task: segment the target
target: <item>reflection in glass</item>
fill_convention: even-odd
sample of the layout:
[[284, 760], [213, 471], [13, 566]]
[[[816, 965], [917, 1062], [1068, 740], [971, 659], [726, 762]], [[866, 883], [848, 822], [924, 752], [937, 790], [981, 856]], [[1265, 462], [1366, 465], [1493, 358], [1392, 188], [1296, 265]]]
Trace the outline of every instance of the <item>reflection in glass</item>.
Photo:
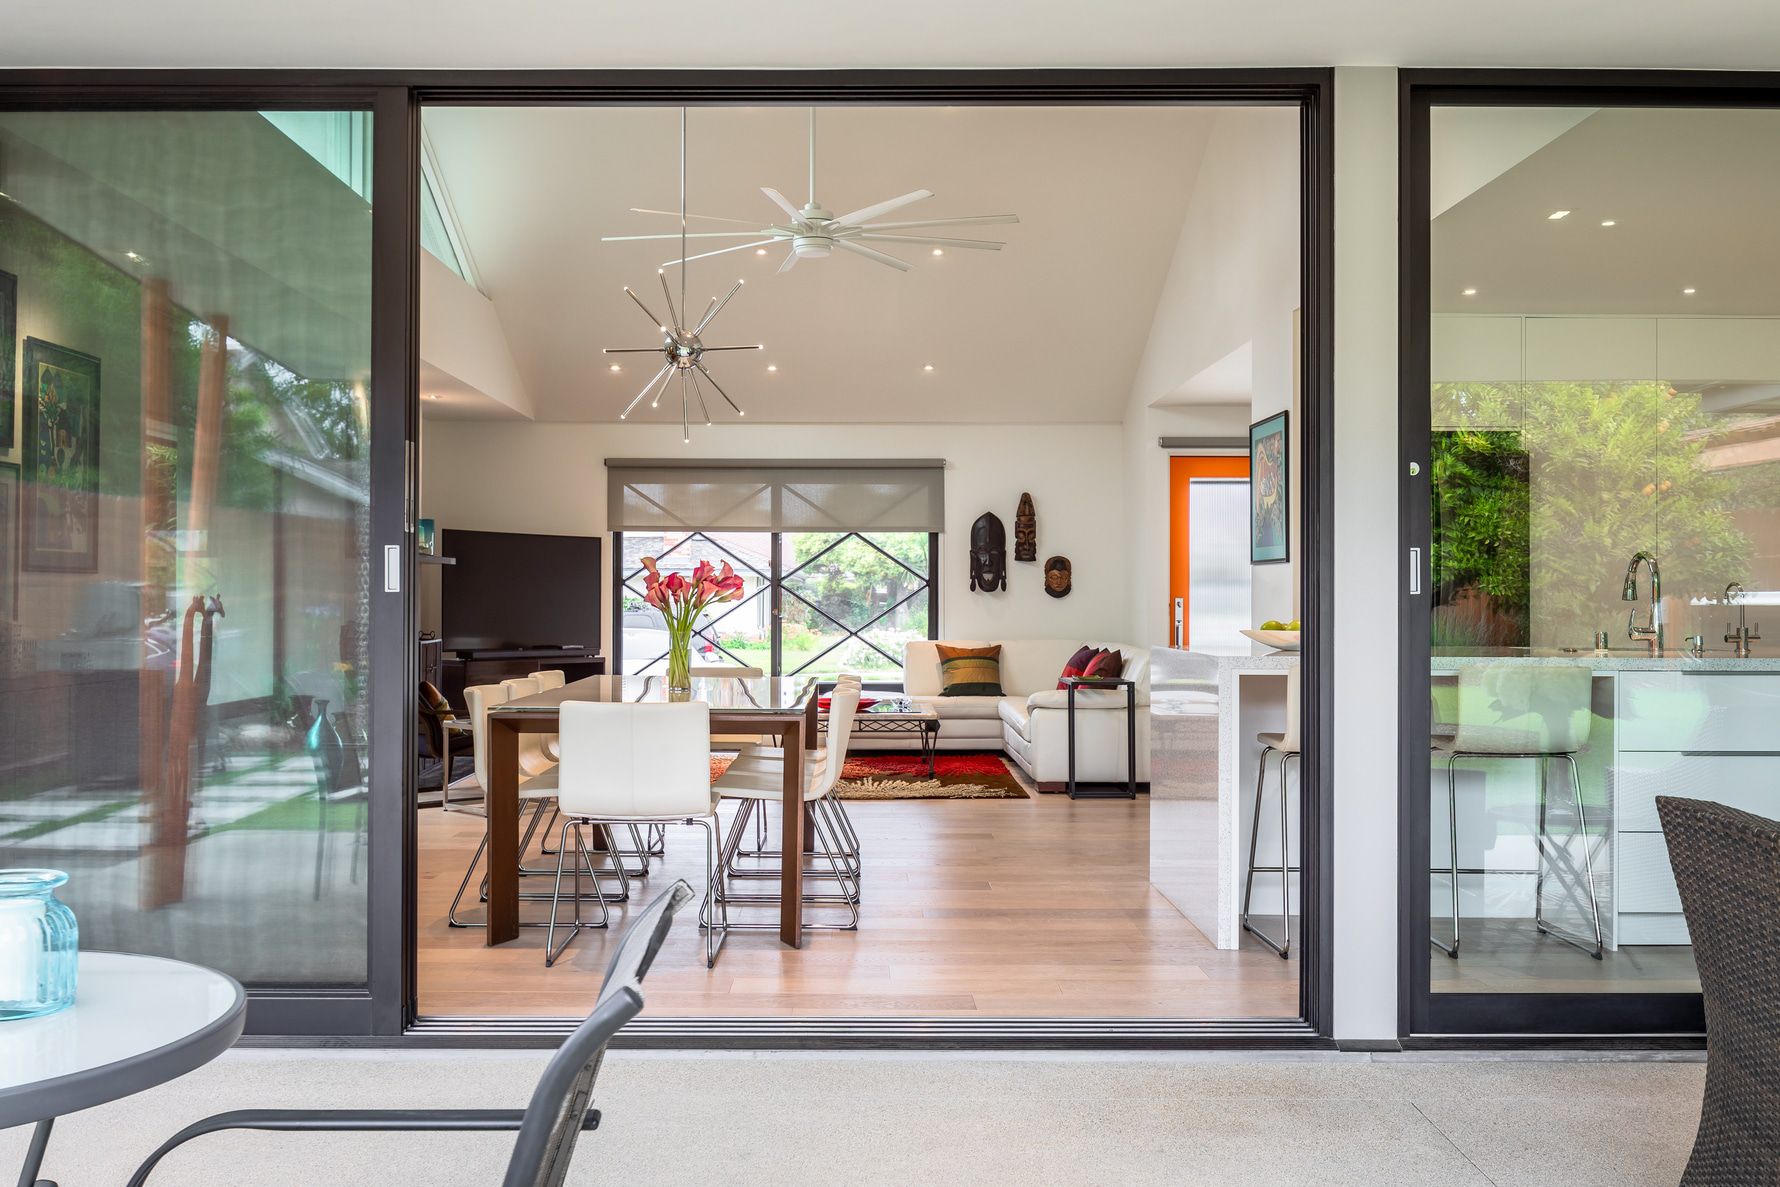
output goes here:
[[[268, 119], [252, 112], [0, 114], [7, 200], [0, 201], [0, 352], [17, 359], [16, 398], [0, 402], [0, 489], [6, 526], [0, 541], [0, 866], [52, 866], [72, 875], [62, 894], [79, 915], [85, 947], [177, 955], [221, 968], [250, 983], [354, 986], [366, 979], [364, 876], [370, 218], [362, 193]], [[306, 131], [359, 129], [368, 152], [368, 115], [316, 112]]]

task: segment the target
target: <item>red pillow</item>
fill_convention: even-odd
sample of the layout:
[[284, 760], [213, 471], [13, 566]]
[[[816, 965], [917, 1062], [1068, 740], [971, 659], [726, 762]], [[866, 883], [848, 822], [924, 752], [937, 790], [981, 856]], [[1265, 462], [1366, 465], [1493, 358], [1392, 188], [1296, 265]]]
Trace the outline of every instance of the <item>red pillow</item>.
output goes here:
[[1057, 686], [1057, 690], [1064, 690], [1066, 686], [1064, 682], [1070, 678], [1082, 676], [1088, 664], [1096, 654], [1095, 649], [1088, 645], [1083, 645], [1066, 661]]
[[1121, 677], [1124, 665], [1124, 658], [1120, 651], [1108, 649], [1096, 652], [1081, 675], [1086, 679], [1112, 679]]

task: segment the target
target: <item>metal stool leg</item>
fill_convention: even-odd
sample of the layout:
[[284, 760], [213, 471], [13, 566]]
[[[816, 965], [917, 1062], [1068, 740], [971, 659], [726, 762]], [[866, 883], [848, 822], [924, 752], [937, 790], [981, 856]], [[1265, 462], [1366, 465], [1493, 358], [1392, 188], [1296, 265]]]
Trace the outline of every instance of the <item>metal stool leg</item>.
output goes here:
[[1447, 764], [1447, 776], [1449, 819], [1449, 866], [1451, 915], [1453, 930], [1453, 940], [1450, 947], [1430, 935], [1430, 943], [1454, 959], [1458, 958], [1460, 942], [1460, 899], [1458, 850], [1458, 833], [1456, 807], [1456, 774], [1455, 765], [1459, 755], [1456, 751], [1449, 754]]
[[[1256, 866], [1256, 853], [1268, 757], [1276, 752], [1272, 746], [1265, 746], [1261, 752], [1256, 784], [1244, 893], [1240, 918], [1242, 929], [1254, 935], [1264, 944], [1283, 958], [1287, 956], [1289, 945], [1289, 921], [1280, 941], [1276, 941], [1253, 924], [1250, 919], [1250, 912], [1254, 876], [1258, 872], [1270, 872], [1269, 868]], [[1282, 836], [1282, 857], [1280, 865], [1282, 884], [1282, 897], [1288, 899], [1285, 909], [1289, 910], [1289, 871], [1285, 853], [1285, 842]], [[1281, 776], [1280, 790], [1282, 826], [1286, 818], [1284, 799], [1284, 774], [1285, 756], [1282, 751], [1280, 756]]]
[[[1604, 942], [1592, 865], [1592, 846], [1587, 829], [1586, 810], [1583, 801], [1579, 769], [1572, 754], [1539, 755], [1540, 778], [1539, 782], [1540, 794], [1536, 841], [1539, 858], [1539, 871], [1536, 883], [1535, 923], [1538, 930], [1589, 953], [1596, 960], [1604, 959]], [[1543, 896], [1544, 872], [1548, 860], [1546, 768], [1551, 757], [1562, 757], [1569, 765], [1570, 783], [1577, 816], [1576, 836], [1581, 842], [1589, 911], [1593, 934], [1593, 944], [1569, 934], [1546, 922], [1543, 916]]]

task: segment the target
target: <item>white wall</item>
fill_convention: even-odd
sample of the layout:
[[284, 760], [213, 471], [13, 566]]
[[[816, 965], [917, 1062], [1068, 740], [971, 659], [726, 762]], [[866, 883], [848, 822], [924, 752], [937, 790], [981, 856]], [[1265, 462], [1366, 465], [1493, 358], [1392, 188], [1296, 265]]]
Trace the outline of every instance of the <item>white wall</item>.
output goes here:
[[[1299, 217], [1299, 115], [1295, 108], [1233, 108], [1216, 113], [1127, 407], [1126, 436], [1131, 547], [1137, 567], [1130, 613], [1144, 642], [1163, 644], [1169, 639], [1169, 489], [1167, 456], [1155, 444], [1160, 435], [1245, 437], [1250, 421], [1295, 405], [1294, 311], [1300, 302]], [[1169, 404], [1195, 376], [1249, 344], [1250, 373], [1238, 404]], [[1253, 567], [1254, 609], [1257, 616], [1290, 618], [1296, 614], [1296, 546], [1292, 563]], [[1293, 467], [1296, 471], [1298, 417], [1291, 417]], [[1295, 521], [1298, 483], [1292, 483]]]
[[[694, 429], [691, 445], [682, 444], [678, 425], [516, 424], [431, 420], [423, 437], [421, 512], [444, 528], [600, 535], [606, 527], [606, 457], [821, 458], [946, 458], [946, 528], [941, 541], [941, 635], [981, 639], [1056, 637], [1124, 641], [1131, 636], [1125, 584], [1123, 437], [1117, 424], [916, 426], [722, 426]], [[1001, 517], [1009, 536], [1009, 589], [993, 594], [970, 592], [967, 557], [970, 524], [986, 510]], [[1038, 520], [1038, 563], [1016, 563], [1011, 558], [1015, 509], [1022, 491], [1033, 494]], [[1054, 600], [1043, 590], [1042, 561], [1054, 553], [1068, 556], [1074, 567], [1073, 593]], [[602, 597], [602, 639], [611, 638], [609, 598]]]
[[1397, 854], [1397, 584], [1404, 576], [1398, 553], [1397, 358], [1397, 75], [1393, 68], [1341, 68], [1335, 78], [1335, 432], [1334, 629], [1334, 1033], [1341, 1040], [1386, 1040], [1397, 1036], [1398, 903]]

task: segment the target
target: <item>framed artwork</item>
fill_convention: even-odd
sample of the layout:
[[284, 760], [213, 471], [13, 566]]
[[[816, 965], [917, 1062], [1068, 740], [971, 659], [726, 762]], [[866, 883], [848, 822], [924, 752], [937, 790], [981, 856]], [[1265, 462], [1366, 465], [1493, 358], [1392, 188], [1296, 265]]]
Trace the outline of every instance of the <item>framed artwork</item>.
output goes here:
[[1250, 539], [1250, 564], [1279, 563], [1289, 561], [1289, 533], [1288, 414], [1283, 411], [1252, 424], [1249, 431], [1251, 524]]
[[24, 495], [22, 537], [24, 568], [33, 571], [96, 572], [99, 451], [100, 364], [97, 358], [34, 338], [25, 339], [21, 392], [24, 406], [22, 451]]
[[17, 349], [17, 277], [0, 270], [0, 451], [12, 449], [16, 443], [17, 405], [17, 378], [15, 369]]
[[20, 490], [19, 469], [17, 465], [0, 463], [0, 618], [14, 619], [18, 618], [19, 562], [19, 496]]

